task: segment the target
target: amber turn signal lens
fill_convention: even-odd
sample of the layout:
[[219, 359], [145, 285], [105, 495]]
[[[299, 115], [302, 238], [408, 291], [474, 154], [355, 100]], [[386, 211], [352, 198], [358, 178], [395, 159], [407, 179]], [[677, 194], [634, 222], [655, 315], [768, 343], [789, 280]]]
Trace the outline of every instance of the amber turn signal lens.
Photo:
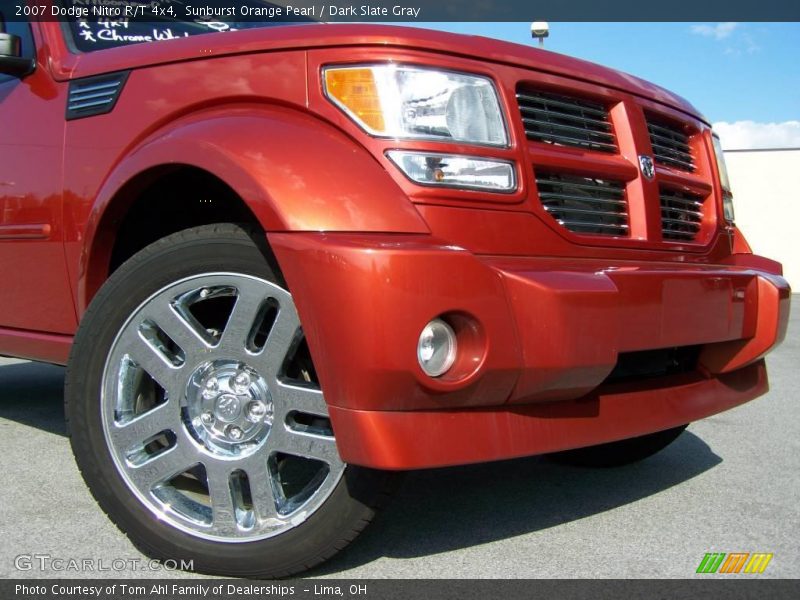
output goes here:
[[325, 84], [328, 94], [373, 131], [379, 133], [385, 131], [385, 124], [373, 71], [368, 68], [329, 69], [325, 69]]

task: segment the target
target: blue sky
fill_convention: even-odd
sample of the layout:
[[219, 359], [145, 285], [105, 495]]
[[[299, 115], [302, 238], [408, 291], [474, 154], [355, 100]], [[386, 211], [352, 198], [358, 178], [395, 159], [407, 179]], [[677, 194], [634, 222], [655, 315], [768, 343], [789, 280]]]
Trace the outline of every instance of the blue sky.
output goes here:
[[[663, 86], [684, 96], [714, 123], [719, 123], [723, 141], [727, 147], [800, 147], [800, 23], [550, 23], [550, 37], [545, 40], [545, 49], [589, 60], [633, 74]], [[416, 25], [453, 32], [487, 36], [523, 44], [533, 44], [527, 23], [429, 23]]]

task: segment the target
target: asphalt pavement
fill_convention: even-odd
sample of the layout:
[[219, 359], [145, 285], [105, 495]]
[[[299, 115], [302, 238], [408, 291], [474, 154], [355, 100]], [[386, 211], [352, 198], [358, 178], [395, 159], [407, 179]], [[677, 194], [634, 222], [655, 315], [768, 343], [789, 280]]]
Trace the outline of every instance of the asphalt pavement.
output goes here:
[[[771, 386], [770, 394], [735, 409], [694, 424], [668, 449], [637, 465], [611, 470], [591, 470], [557, 465], [538, 457], [481, 465], [409, 473], [393, 502], [347, 550], [308, 575], [339, 578], [691, 578], [706, 552], [766, 552], [774, 555], [762, 577], [800, 578], [800, 325], [800, 295], [794, 295], [795, 309], [785, 343], [768, 358]], [[0, 358], [0, 464], [3, 472], [0, 499], [0, 577], [197, 577], [188, 573], [146, 570], [144, 558], [95, 505], [75, 466], [65, 432], [62, 391], [64, 369], [54, 366]], [[70, 559], [89, 559], [104, 572], [76, 572]]]

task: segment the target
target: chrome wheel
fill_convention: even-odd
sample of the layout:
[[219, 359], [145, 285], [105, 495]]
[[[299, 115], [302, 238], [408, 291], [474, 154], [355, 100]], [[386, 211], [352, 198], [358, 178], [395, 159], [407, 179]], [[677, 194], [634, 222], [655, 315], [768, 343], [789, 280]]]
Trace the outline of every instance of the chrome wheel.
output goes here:
[[300, 525], [323, 504], [341, 478], [345, 467], [338, 455], [325, 403], [310, 359], [292, 297], [286, 290], [264, 279], [248, 275], [218, 272], [188, 277], [164, 287], [141, 303], [125, 322], [113, 342], [103, 371], [101, 391], [103, 434], [121, 478], [143, 505], [163, 522], [192, 535], [209, 540], [239, 542], [270, 538]]

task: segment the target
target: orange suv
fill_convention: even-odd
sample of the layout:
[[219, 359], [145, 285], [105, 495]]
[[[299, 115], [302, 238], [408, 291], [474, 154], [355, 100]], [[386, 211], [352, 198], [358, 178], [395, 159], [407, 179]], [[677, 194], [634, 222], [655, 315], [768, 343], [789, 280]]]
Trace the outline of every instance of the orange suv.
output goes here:
[[358, 534], [395, 485], [396, 472], [548, 453], [582, 464], [613, 466], [641, 459], [671, 443], [689, 423], [753, 399], [769, 389], [763, 358], [785, 335], [791, 293], [777, 263], [753, 254], [736, 225], [721, 149], [707, 121], [685, 100], [650, 83], [581, 60], [489, 39], [378, 25], [285, 24], [269, 27], [225, 17], [128, 20], [66, 18], [59, 22], [7, 20], [0, 43], [0, 354], [67, 365], [65, 397], [73, 450], [83, 476], [102, 509], [149, 556], [191, 560], [199, 571], [245, 576], [284, 576], [302, 571], [334, 555]]

